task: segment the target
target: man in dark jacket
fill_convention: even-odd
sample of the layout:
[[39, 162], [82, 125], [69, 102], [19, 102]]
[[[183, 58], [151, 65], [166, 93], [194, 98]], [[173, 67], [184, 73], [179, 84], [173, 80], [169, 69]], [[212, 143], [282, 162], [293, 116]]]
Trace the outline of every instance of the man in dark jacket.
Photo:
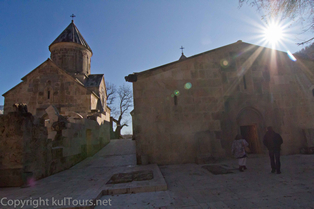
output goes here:
[[277, 133], [273, 131], [272, 127], [268, 126], [270, 127], [267, 127], [267, 131], [263, 139], [263, 142], [269, 151], [269, 155], [271, 164], [271, 168], [272, 168], [271, 172], [274, 173], [277, 171], [277, 175], [281, 173], [280, 168], [281, 164], [280, 163], [280, 148], [283, 141], [280, 135]]

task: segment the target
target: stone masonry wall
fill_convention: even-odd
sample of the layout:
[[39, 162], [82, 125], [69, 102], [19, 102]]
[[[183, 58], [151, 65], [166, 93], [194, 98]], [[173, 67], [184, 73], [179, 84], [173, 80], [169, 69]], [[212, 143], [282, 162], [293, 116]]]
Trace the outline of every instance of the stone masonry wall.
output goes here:
[[314, 124], [312, 87], [313, 79], [310, 65], [314, 65], [301, 60], [294, 62], [284, 52], [275, 52], [271, 50], [241, 43], [235, 44], [164, 66], [146, 73], [139, 74], [137, 81], [133, 83], [134, 101], [134, 136], [137, 141], [137, 150], [138, 164], [143, 156], [151, 163], [165, 164], [194, 162], [198, 157], [209, 156], [217, 158], [231, 154], [231, 144], [235, 136], [239, 132], [240, 126], [256, 124], [259, 148], [258, 153], [265, 152], [262, 141], [266, 126], [273, 126], [275, 130], [282, 135], [284, 142], [282, 149], [283, 154], [290, 154], [298, 152], [299, 148], [304, 146], [305, 141], [302, 131], [303, 127], [313, 128]]
[[47, 168], [47, 161], [49, 157], [49, 142], [47, 139], [47, 132], [41, 121], [36, 120], [31, 114], [27, 114], [23, 115], [16, 112], [13, 112], [6, 115], [0, 115], [0, 126], [2, 129], [0, 132], [0, 177], [1, 175], [0, 186], [21, 186], [23, 183], [23, 175], [31, 171], [36, 178], [47, 176], [46, 170]]
[[62, 131], [62, 137], [56, 140], [48, 137], [47, 129], [43, 120], [33, 116], [29, 113], [25, 115], [14, 112], [0, 116], [0, 187], [11, 186], [21, 186], [26, 183], [26, 179], [30, 177], [36, 180], [53, 174], [69, 168], [85, 158], [94, 154], [108, 143], [110, 139], [109, 132], [109, 124], [106, 120], [105, 116], [99, 115], [89, 119], [84, 118], [79, 120], [71, 119], [67, 124], [67, 128]]
[[28, 111], [35, 115], [41, 116], [45, 113], [44, 110], [50, 105], [55, 105], [59, 109], [62, 107], [66, 107], [70, 110], [74, 110], [79, 113], [85, 113], [91, 111], [91, 93], [81, 85], [74, 80], [71, 76], [63, 72], [54, 65], [51, 60], [48, 60], [32, 72], [25, 76], [23, 82], [18, 85], [10, 91], [5, 94], [5, 98], [4, 113], [14, 111], [12, 104], [19, 103], [26, 103], [28, 107]]
[[50, 49], [51, 53], [51, 58], [60, 68], [65, 70], [69, 73], [80, 73], [88, 75], [90, 74], [90, 66], [92, 53], [87, 49], [85, 47], [75, 43], [65, 42], [61, 43], [63, 42], [52, 45]]

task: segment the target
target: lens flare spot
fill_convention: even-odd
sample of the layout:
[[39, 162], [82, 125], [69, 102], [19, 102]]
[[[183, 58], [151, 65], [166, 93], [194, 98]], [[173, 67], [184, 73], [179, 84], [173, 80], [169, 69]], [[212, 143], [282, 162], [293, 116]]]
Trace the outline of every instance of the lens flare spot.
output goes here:
[[289, 50], [287, 52], [288, 56], [292, 61], [296, 61], [297, 60]]
[[228, 67], [229, 63], [226, 59], [222, 59], [220, 62], [221, 66], [225, 68], [226, 67]]
[[186, 89], [190, 89], [192, 86], [193, 85], [189, 82], [185, 84], [184, 87]]
[[175, 90], [174, 93], [175, 96], [179, 96], [180, 94], [181, 93], [177, 90]]
[[171, 94], [171, 97], [174, 97], [174, 94]]

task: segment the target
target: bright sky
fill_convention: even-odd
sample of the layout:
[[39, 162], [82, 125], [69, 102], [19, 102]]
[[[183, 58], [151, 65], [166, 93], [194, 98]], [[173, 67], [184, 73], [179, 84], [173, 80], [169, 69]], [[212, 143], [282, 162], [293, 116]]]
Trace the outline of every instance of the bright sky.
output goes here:
[[[1, 95], [19, 83], [20, 79], [47, 59], [50, 55], [48, 47], [71, 22], [70, 14], [76, 14], [74, 21], [79, 30], [93, 51], [91, 70], [91, 74], [104, 74], [106, 80], [119, 85], [126, 84], [132, 87], [131, 83], [126, 83], [123, 77], [134, 72], [139, 72], [178, 60], [181, 55], [180, 46], [184, 47], [184, 53], [187, 57], [233, 43], [239, 40], [254, 44], [271, 47], [263, 41], [263, 29], [265, 22], [261, 21], [261, 16], [255, 9], [246, 5], [239, 9], [237, 0], [219, 0], [214, 1], [200, 0], [195, 1], [191, 0], [159, 0], [105, 1], [101, 0], [86, 1], [69, 0], [65, 1], [0, 1], [0, 70], [1, 74], [0, 81], [0, 91]], [[287, 34], [281, 44], [276, 46], [278, 50], [295, 52], [303, 48], [295, 44], [306, 39], [306, 35], [300, 35], [301, 29], [293, 25], [285, 30]], [[123, 133], [130, 132], [131, 126], [123, 129]], [[4, 98], [0, 97], [0, 105], [4, 103]]]

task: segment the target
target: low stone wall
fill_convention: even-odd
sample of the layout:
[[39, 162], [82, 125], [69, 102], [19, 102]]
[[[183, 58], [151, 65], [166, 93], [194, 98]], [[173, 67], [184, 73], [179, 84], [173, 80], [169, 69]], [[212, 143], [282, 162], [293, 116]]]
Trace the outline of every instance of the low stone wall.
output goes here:
[[47, 128], [44, 119], [37, 118], [29, 113], [12, 112], [5, 115], [0, 115], [0, 187], [15, 186], [21, 186], [27, 184], [27, 179], [37, 180], [69, 168], [76, 164], [87, 157], [94, 154], [109, 142], [109, 122], [100, 119], [101, 115], [95, 117], [90, 119], [83, 118], [74, 122], [68, 122], [65, 129], [60, 132], [61, 136], [59, 139], [49, 138]]

